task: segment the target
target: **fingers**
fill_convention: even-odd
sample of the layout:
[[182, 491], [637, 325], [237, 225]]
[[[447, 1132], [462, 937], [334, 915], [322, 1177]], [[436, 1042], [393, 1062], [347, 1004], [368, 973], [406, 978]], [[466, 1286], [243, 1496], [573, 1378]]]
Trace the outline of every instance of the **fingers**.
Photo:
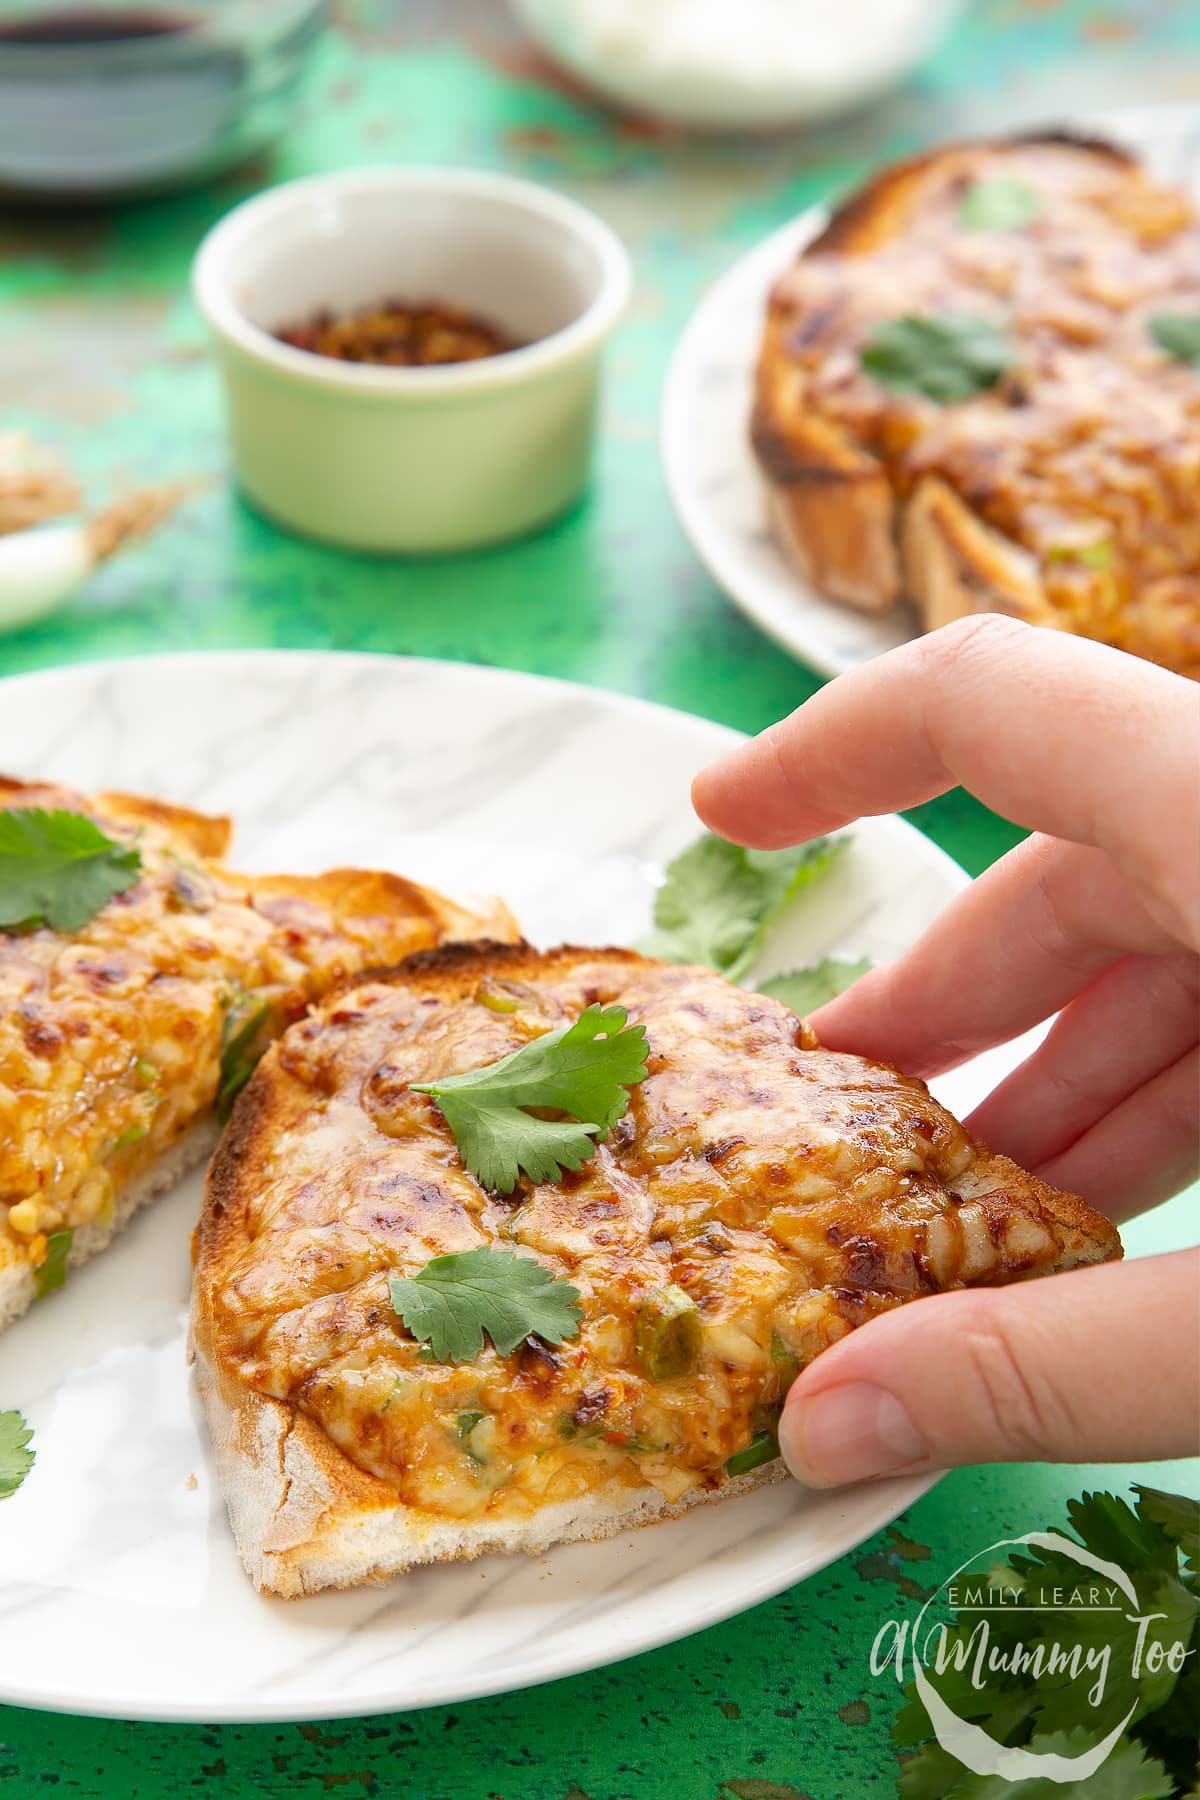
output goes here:
[[1138, 1090], [1106, 1116], [1065, 1152], [1039, 1165], [1034, 1172], [1049, 1183], [1078, 1194], [1114, 1218], [1126, 1217], [1182, 1190], [1200, 1171], [1200, 1149], [1197, 1132], [1200, 1085], [1200, 1052], [1193, 1050]]
[[793, 1473], [808, 1486], [826, 1487], [894, 1473], [996, 1461], [1116, 1461], [1192, 1455], [1200, 1448], [1200, 1250], [1074, 1272], [1015, 1286], [941, 1295], [897, 1308], [858, 1329], [817, 1358], [791, 1386], [780, 1425], [780, 1448]]
[[[1026, 1168], [1036, 1169], [1070, 1149], [1113, 1110], [1195, 1047], [1200, 1026], [1200, 960], [1188, 956], [1126, 957], [1103, 974], [1065, 1008], [1040, 1046], [976, 1110], [967, 1122], [970, 1130]], [[1138, 1153], [1148, 1160], [1154, 1146], [1142, 1143]]]
[[1020, 825], [1110, 851], [1169, 897], [1170, 909], [1200, 935], [1196, 896], [1200, 891], [1200, 831], [1195, 774], [1200, 731], [1200, 692], [1188, 681], [1100, 645], [982, 614], [900, 647], [826, 686], [789, 718], [702, 772], [692, 788], [696, 810], [714, 832], [762, 848], [794, 843], [866, 816], [914, 806], [960, 783], [983, 802]]
[[1151, 919], [1108, 858], [1098, 851], [1039, 837], [1020, 845], [957, 897], [901, 959], [861, 979], [845, 994], [812, 1016], [819, 1039], [830, 1047], [894, 1063], [911, 1073], [928, 1077], [951, 1068], [981, 1050], [1011, 1038], [1054, 1013], [1128, 952], [1151, 953], [1176, 948], [1169, 934]]

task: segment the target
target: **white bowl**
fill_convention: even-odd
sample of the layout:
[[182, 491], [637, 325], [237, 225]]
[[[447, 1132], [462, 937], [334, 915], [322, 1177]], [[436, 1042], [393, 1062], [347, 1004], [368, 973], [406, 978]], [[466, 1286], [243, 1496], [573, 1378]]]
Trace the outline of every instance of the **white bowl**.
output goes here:
[[[613, 232], [585, 209], [545, 188], [499, 175], [465, 170], [392, 167], [323, 175], [287, 183], [238, 206], [207, 234], [192, 271], [196, 300], [214, 335], [226, 392], [235, 466], [241, 486], [260, 509], [299, 532], [345, 546], [383, 552], [439, 552], [490, 543], [534, 529], [576, 500], [589, 474], [601, 347], [624, 309], [631, 285], [629, 258]], [[400, 368], [347, 363], [293, 348], [272, 333], [321, 311], [346, 312], [391, 299], [456, 303], [491, 318], [525, 346], [493, 358], [436, 367]]]
[[767, 130], [812, 123], [861, 104], [899, 82], [935, 45], [965, 0], [511, 0], [515, 13], [538, 44], [580, 81], [619, 106], [686, 127], [711, 130]]

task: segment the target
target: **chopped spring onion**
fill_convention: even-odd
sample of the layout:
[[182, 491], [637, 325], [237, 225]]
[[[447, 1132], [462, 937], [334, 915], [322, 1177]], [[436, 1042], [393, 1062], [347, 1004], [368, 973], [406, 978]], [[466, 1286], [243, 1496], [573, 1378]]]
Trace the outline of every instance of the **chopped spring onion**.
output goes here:
[[774, 1433], [764, 1430], [756, 1433], [747, 1446], [729, 1458], [724, 1464], [725, 1472], [731, 1477], [736, 1477], [779, 1457], [778, 1443]]
[[703, 1343], [703, 1330], [696, 1304], [683, 1289], [673, 1284], [650, 1295], [639, 1308], [635, 1328], [635, 1345], [638, 1358], [651, 1380], [664, 1381], [690, 1373], [699, 1362]]
[[50, 1233], [47, 1238], [45, 1257], [35, 1273], [36, 1298], [43, 1298], [65, 1284], [67, 1273], [67, 1260], [73, 1239], [73, 1228], [64, 1228]]

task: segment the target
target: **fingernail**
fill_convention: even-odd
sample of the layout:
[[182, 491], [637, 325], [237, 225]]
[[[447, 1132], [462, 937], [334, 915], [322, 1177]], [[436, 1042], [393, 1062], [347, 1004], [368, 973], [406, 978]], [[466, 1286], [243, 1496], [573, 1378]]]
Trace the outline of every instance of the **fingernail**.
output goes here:
[[779, 1424], [780, 1451], [792, 1475], [807, 1487], [830, 1487], [892, 1473], [926, 1460], [929, 1453], [903, 1405], [894, 1395], [870, 1383], [848, 1382], [823, 1390], [808, 1400], [797, 1401], [786, 1408]]

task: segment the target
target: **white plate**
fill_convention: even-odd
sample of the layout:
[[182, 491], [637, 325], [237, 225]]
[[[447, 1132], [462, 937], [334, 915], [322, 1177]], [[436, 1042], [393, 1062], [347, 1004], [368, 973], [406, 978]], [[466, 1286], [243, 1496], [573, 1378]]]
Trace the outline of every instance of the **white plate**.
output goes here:
[[[785, 1484], [601, 1543], [417, 1571], [385, 1587], [287, 1602], [256, 1596], [237, 1561], [183, 1356], [189, 1237], [201, 1189], [196, 1175], [138, 1218], [117, 1243], [0, 1339], [0, 1407], [20, 1407], [36, 1432], [37, 1466], [0, 1517], [0, 1700], [59, 1710], [151, 1719], [264, 1720], [410, 1708], [513, 1689], [628, 1656], [718, 1621], [799, 1581], [862, 1542], [929, 1486], [924, 1478], [808, 1496]], [[342, 860], [390, 866], [458, 893], [503, 891], [536, 941], [627, 942], [646, 930], [656, 872], [698, 829], [687, 800], [690, 775], [736, 739], [716, 724], [615, 696], [503, 671], [395, 658], [254, 652], [145, 659], [56, 670], [0, 683], [0, 769], [162, 795], [236, 817], [236, 859], [248, 867], [316, 870]], [[959, 868], [900, 819], [864, 822], [845, 856], [795, 909], [769, 960], [776, 966], [833, 952], [893, 957], [966, 880]]]
[[[779, 551], [766, 523], [762, 482], [748, 437], [754, 374], [770, 286], [827, 221], [826, 209], [817, 207], [785, 225], [741, 259], [710, 289], [680, 336], [665, 382], [661, 427], [661, 446], [667, 485], [684, 529], [707, 568], [737, 607], [783, 648], [820, 673], [836, 676], [916, 635], [917, 622], [908, 606], [876, 618], [824, 598], [801, 578]], [[1200, 107], [1175, 106], [1132, 110], [1074, 123], [1076, 128], [1129, 142], [1161, 177], [1200, 189]]]

